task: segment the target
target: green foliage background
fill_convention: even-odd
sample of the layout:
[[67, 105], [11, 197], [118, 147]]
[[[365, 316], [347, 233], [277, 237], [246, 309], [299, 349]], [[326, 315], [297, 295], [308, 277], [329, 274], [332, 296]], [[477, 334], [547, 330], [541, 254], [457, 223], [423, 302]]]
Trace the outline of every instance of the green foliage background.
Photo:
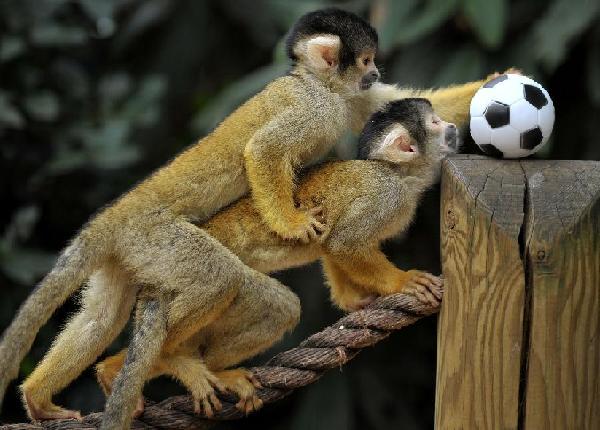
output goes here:
[[[369, 18], [380, 32], [381, 50], [378, 59], [386, 81], [418, 87], [439, 86], [478, 78], [514, 65], [544, 84], [553, 97], [557, 111], [554, 135], [541, 157], [569, 159], [600, 159], [597, 130], [600, 119], [600, 2], [593, 0], [382, 0], [318, 1], [248, 0], [0, 0], [0, 185], [3, 207], [0, 216], [0, 330], [4, 329], [36, 281], [50, 268], [59, 250], [88, 217], [195, 140], [205, 134], [240, 103], [289, 68], [280, 43], [287, 29], [301, 13], [334, 3]], [[435, 373], [435, 318], [431, 318], [397, 334], [382, 345], [364, 353], [349, 366], [242, 423], [223, 424], [222, 428], [258, 425], [270, 429], [432, 428]], [[398, 265], [439, 271], [438, 190], [429, 192], [407, 237], [390, 242], [385, 249]], [[318, 265], [279, 274], [280, 278], [298, 292], [303, 302], [303, 319], [298, 329], [256, 363], [282, 348], [288, 347], [340, 316], [329, 304]], [[102, 409], [103, 398], [89, 370], [55, 399], [60, 403], [87, 412]], [[76, 306], [69, 301], [44, 328], [22, 366], [22, 377], [28, 374], [49, 345], [54, 334]], [[0, 419], [6, 422], [25, 420], [13, 383]], [[147, 394], [156, 400], [182, 391], [176, 384], [162, 378], [148, 385]], [[352, 139], [339, 146], [338, 156], [352, 157]], [[112, 353], [127, 344], [126, 332], [108, 350]]]

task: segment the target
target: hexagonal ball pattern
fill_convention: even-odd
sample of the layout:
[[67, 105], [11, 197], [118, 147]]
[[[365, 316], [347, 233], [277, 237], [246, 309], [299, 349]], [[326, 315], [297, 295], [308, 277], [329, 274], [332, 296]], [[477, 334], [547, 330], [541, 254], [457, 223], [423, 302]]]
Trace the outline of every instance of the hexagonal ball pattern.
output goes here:
[[508, 74], [509, 80], [512, 80], [516, 82], [520, 82], [523, 85], [527, 84], [535, 86], [539, 88], [543, 88], [541, 85], [532, 79], [526, 76], [514, 74]]
[[510, 125], [520, 132], [524, 132], [538, 125], [538, 109], [525, 100], [522, 99], [510, 106]]
[[532, 129], [525, 132], [521, 133], [520, 138], [520, 148], [527, 150], [532, 150], [542, 143], [543, 138], [542, 131], [537, 127]]
[[483, 88], [492, 88], [494, 87], [501, 82], [502, 82], [508, 79], [508, 75], [504, 74], [502, 74], [487, 82], [483, 85]]
[[538, 116], [537, 123], [542, 132], [543, 138], [542, 143], [545, 143], [550, 137], [555, 119], [555, 115], [554, 106], [550, 103], [549, 103], [537, 112]]
[[504, 126], [508, 124], [510, 120], [509, 107], [508, 105], [495, 101], [491, 102], [485, 111], [484, 115], [489, 124], [492, 128], [496, 128]]
[[480, 145], [480, 149], [487, 155], [497, 158], [504, 158], [504, 155], [502, 151], [501, 151], [493, 145], [491, 144], [483, 144], [485, 145]]
[[470, 124], [470, 132], [473, 139], [479, 146], [491, 144], [491, 129], [485, 118], [480, 116], [472, 118]]
[[548, 103], [548, 101], [545, 96], [541, 89], [535, 86], [528, 84], [523, 85], [524, 90], [524, 94], [525, 100], [535, 107], [535, 108], [540, 109]]
[[524, 98], [523, 84], [514, 79], [509, 79], [497, 84], [493, 89], [493, 100], [503, 103], [507, 105], [510, 105]]
[[488, 88], [481, 88], [475, 94], [471, 101], [470, 108], [470, 116], [472, 117], [483, 116], [485, 110], [492, 100], [492, 90]]
[[491, 143], [501, 151], [504, 153], [505, 158], [513, 158], [520, 157], [528, 154], [524, 154], [520, 149], [520, 137], [521, 133], [509, 125], [494, 129], [493, 128], [491, 135]]

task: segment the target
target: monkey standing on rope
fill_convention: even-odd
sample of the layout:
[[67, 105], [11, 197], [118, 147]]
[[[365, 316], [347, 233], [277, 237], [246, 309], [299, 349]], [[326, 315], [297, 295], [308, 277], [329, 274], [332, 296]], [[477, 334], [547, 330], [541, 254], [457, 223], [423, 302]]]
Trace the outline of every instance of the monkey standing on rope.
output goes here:
[[[378, 36], [371, 26], [355, 15], [334, 8], [306, 15], [300, 19], [288, 37], [287, 50], [295, 65], [289, 74], [274, 81], [231, 114], [214, 131], [93, 218], [62, 253], [54, 267], [23, 305], [0, 342], [0, 401], [9, 382], [17, 376], [20, 362], [32, 343], [36, 333], [56, 308], [89, 279], [89, 285], [83, 294], [81, 311], [72, 318], [39, 365], [22, 385], [24, 403], [32, 419], [79, 418], [79, 413], [55, 406], [50, 399], [91, 364], [126, 324], [135, 300], [136, 284], [151, 285], [171, 299], [166, 325], [173, 338], [182, 341], [208, 324], [230, 306], [247, 277], [261, 284], [267, 301], [269, 291], [283, 289], [279, 282], [249, 268], [206, 232], [192, 223], [203, 221], [250, 190], [267, 228], [284, 238], [308, 241], [325, 228], [316, 218], [319, 210], [303, 211], [295, 207], [293, 200], [295, 170], [322, 157], [360, 116], [351, 114], [354, 105], [380, 76], [374, 62]], [[298, 300], [290, 293], [288, 318], [295, 321], [299, 312]], [[154, 347], [168, 350], [175, 346], [168, 343]]]
[[[228, 248], [250, 267], [265, 273], [302, 265], [322, 258], [333, 301], [342, 309], [353, 310], [362, 307], [378, 296], [401, 292], [411, 294], [435, 307], [439, 304], [443, 282], [440, 278], [417, 270], [404, 271], [394, 266], [379, 249], [381, 242], [404, 231], [411, 223], [421, 194], [437, 180], [443, 155], [455, 151], [457, 135], [455, 126], [441, 120], [433, 111], [429, 101], [421, 98], [395, 101], [373, 115], [365, 127], [359, 140], [361, 160], [334, 161], [312, 168], [299, 182], [296, 199], [301, 208], [322, 207], [327, 221], [327, 228], [318, 241], [307, 244], [287, 241], [268, 231], [253, 200], [247, 196], [199, 225]], [[286, 318], [283, 301], [274, 296], [265, 302], [261, 284], [250, 279], [241, 288], [236, 301], [216, 319], [180, 346], [180, 350], [161, 356], [153, 367], [150, 377], [168, 374], [181, 381], [193, 395], [196, 410], [210, 416], [221, 407], [213, 387], [220, 389], [223, 384], [240, 397], [237, 407], [248, 413], [260, 407], [262, 403], [255, 394], [256, 381], [250, 372], [243, 369], [222, 370], [257, 354], [278, 340], [284, 330], [292, 328], [296, 321]], [[97, 364], [97, 377], [104, 391], [109, 395], [115, 378], [125, 360], [125, 350]], [[272, 290], [268, 294], [285, 296], [290, 292], [282, 287], [280, 291]], [[218, 376], [213, 380], [206, 378], [211, 374]]]
[[[360, 129], [371, 112], [388, 100], [410, 96], [415, 92], [375, 83], [379, 76], [374, 60], [377, 47], [377, 34], [370, 25], [355, 15], [334, 8], [303, 15], [292, 30], [287, 43], [288, 54], [295, 64], [289, 74], [276, 80], [226, 118], [214, 131], [93, 218], [62, 253], [55, 266], [22, 306], [0, 342], [0, 403], [9, 382], [17, 376], [20, 362], [30, 347], [37, 332], [57, 307], [88, 280], [88, 286], [82, 294], [82, 308], [68, 323], [42, 361], [22, 385], [24, 403], [31, 419], [78, 418], [79, 412], [67, 410], [53, 404], [51, 398], [81, 373], [105, 348], [123, 328], [133, 307], [138, 284], [152, 286], [158, 297], [168, 298], [169, 304], [164, 328], [169, 333], [165, 344], [149, 341], [147, 350], [138, 351], [148, 357], [177, 348], [178, 344], [208, 325], [237, 302], [240, 288], [250, 279], [261, 287], [263, 301], [276, 300], [271, 308], [281, 310], [291, 326], [298, 319], [299, 309], [297, 298], [277, 281], [247, 266], [195, 223], [202, 223], [219, 210], [252, 190], [252, 197], [267, 229], [286, 239], [315, 240], [325, 227], [317, 218], [319, 207], [304, 211], [294, 206], [295, 170], [322, 157], [348, 128]], [[478, 82], [459, 87], [429, 92], [425, 95], [450, 120], [467, 117], [468, 101], [482, 82]]]

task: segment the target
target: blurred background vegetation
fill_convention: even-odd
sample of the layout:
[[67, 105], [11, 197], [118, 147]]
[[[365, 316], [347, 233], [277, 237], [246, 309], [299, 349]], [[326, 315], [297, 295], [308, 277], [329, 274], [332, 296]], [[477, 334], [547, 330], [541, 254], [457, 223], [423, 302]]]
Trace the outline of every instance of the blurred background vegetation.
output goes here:
[[[387, 1], [179, 0], [0, 0], [0, 185], [3, 209], [0, 213], [0, 331], [4, 329], [37, 280], [50, 268], [59, 250], [89, 216], [214, 127], [241, 102], [289, 69], [281, 43], [287, 29], [302, 13], [333, 4], [363, 15], [379, 29], [381, 45], [378, 59], [386, 81], [418, 87], [440, 86], [479, 78], [514, 65], [544, 84], [554, 99], [557, 111], [554, 135], [541, 157], [568, 159], [600, 159], [597, 128], [600, 123], [600, 3], [596, 0], [417, 0]], [[238, 428], [252, 424], [268, 429], [343, 429], [432, 428], [435, 372], [435, 318], [430, 318], [393, 336], [390, 340], [362, 354], [348, 366], [241, 423], [224, 424], [220, 428]], [[416, 222], [406, 237], [390, 242], [385, 250], [401, 267], [416, 267], [439, 273], [438, 189], [426, 196]], [[255, 362], [260, 362], [277, 350], [289, 347], [339, 317], [328, 301], [318, 264], [277, 275], [301, 296], [304, 317], [296, 331]], [[58, 403], [87, 412], [101, 410], [104, 399], [89, 370], [55, 399]], [[22, 366], [22, 376], [26, 376], [48, 347], [52, 338], [75, 305], [71, 300], [45, 326]], [[12, 422], [25, 420], [14, 383], [9, 390], [0, 421]], [[182, 391], [175, 383], [162, 378], [148, 385], [147, 394], [156, 400]], [[348, 139], [336, 150], [341, 157], [353, 157], [352, 139]], [[109, 349], [109, 354], [126, 345], [128, 333], [124, 333]]]

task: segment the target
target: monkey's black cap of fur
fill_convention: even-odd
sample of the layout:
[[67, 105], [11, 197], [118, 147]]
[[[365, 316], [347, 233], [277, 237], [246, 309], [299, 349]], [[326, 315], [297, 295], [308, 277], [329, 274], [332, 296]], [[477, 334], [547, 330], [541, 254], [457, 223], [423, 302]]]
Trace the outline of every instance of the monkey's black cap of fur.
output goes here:
[[363, 129], [359, 138], [358, 151], [358, 159], [367, 159], [373, 150], [373, 146], [388, 128], [394, 124], [400, 124], [406, 128], [414, 140], [419, 144], [424, 143], [427, 135], [425, 123], [425, 115], [434, 111], [430, 101], [424, 98], [404, 98], [388, 103], [380, 110], [372, 114]]
[[340, 69], [344, 70], [355, 62], [356, 56], [366, 49], [377, 49], [378, 37], [376, 30], [367, 22], [355, 14], [336, 8], [327, 8], [307, 13], [299, 18], [290, 31], [286, 40], [286, 51], [289, 58], [296, 62], [297, 58], [292, 50], [299, 40], [308, 36], [320, 34], [333, 34], [339, 36], [342, 44], [340, 55]]

